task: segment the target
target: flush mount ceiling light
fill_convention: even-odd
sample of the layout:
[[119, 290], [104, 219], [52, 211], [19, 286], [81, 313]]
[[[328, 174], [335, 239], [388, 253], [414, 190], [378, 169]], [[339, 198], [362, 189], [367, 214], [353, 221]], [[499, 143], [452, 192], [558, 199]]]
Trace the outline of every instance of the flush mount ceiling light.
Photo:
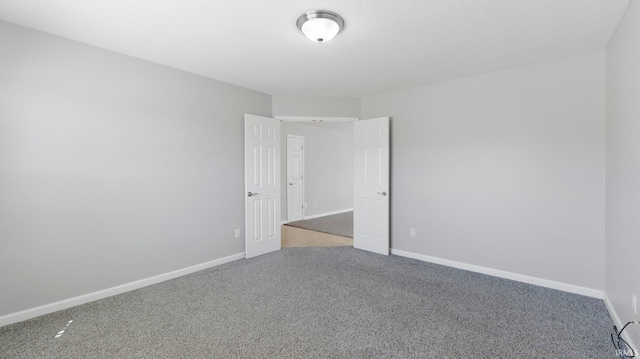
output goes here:
[[306, 37], [315, 42], [325, 42], [330, 40], [338, 34], [344, 27], [344, 21], [341, 16], [333, 12], [325, 10], [313, 10], [305, 13], [298, 18], [297, 22], [297, 26]]

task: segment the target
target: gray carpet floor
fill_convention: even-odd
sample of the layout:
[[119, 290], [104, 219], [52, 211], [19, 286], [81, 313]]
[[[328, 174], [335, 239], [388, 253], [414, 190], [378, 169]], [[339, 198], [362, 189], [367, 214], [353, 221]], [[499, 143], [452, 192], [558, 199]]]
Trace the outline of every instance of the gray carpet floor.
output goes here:
[[353, 238], [353, 211], [332, 215], [306, 220], [291, 222], [285, 225], [331, 234], [346, 237]]
[[[0, 357], [5, 358], [537, 358], [614, 358], [609, 337], [613, 323], [600, 300], [394, 256], [385, 257], [346, 247], [325, 248], [292, 248], [247, 260], [240, 260], [152, 286], [0, 328]], [[58, 339], [53, 337], [64, 327], [65, 331]]]

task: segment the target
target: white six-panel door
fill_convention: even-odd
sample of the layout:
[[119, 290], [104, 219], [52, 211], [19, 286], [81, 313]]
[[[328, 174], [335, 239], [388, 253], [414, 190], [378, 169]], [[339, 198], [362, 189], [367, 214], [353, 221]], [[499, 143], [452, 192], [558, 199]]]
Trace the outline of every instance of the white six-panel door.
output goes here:
[[249, 258], [281, 249], [280, 206], [280, 121], [275, 119], [253, 115], [245, 114], [245, 230], [246, 258]]
[[302, 220], [304, 217], [304, 137], [292, 135], [287, 135], [287, 209], [289, 222]]
[[389, 134], [389, 117], [384, 117], [373, 119], [354, 122], [354, 158], [355, 162], [354, 175], [354, 247], [365, 250], [385, 255], [389, 255]]

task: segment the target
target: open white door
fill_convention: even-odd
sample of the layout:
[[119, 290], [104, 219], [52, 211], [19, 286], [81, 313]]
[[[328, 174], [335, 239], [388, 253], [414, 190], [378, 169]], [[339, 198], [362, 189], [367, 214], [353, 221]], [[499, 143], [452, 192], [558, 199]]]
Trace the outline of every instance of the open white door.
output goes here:
[[355, 179], [354, 188], [354, 247], [360, 249], [385, 255], [389, 255], [389, 152], [390, 146], [389, 117], [383, 117], [374, 119], [358, 121], [354, 122], [354, 160], [355, 170], [354, 175]]
[[287, 135], [287, 208], [288, 216], [287, 220], [290, 222], [304, 220], [304, 137], [292, 135]]
[[275, 119], [253, 115], [245, 114], [245, 229], [246, 259], [281, 249], [280, 208], [280, 121]]

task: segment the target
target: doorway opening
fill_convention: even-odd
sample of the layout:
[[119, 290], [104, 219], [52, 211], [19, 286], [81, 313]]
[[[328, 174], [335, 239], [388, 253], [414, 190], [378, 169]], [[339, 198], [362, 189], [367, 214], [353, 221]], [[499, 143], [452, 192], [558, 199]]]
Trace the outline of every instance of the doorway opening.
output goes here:
[[283, 119], [281, 128], [283, 158], [282, 163], [286, 168], [281, 172], [286, 179], [284, 188], [287, 197], [283, 199], [283, 213], [282, 242], [283, 247], [318, 246], [353, 246], [353, 165], [354, 151], [353, 124], [356, 118], [306, 118], [291, 117]]
[[[319, 140], [317, 162], [325, 165], [323, 170], [312, 169], [310, 145], [312, 135], [288, 133], [305, 139], [299, 143], [305, 159], [298, 162], [299, 177], [303, 182], [298, 193], [299, 213], [303, 220], [327, 217], [347, 212], [354, 213], [349, 223], [352, 227], [354, 248], [365, 250], [385, 255], [389, 255], [389, 152], [390, 138], [388, 117], [366, 120], [340, 118], [336, 122], [347, 122], [344, 127], [350, 131], [347, 135], [349, 155], [333, 152], [340, 147], [340, 142], [332, 139]], [[282, 127], [309, 125], [322, 128], [324, 120], [302, 118], [303, 125], [290, 120], [269, 118], [246, 114], [245, 119], [245, 242], [247, 258], [281, 249], [281, 218], [289, 218], [288, 197], [292, 197], [286, 187], [296, 187], [294, 182], [285, 181], [287, 169], [287, 141], [283, 139]], [[310, 178], [315, 178], [320, 185], [317, 193], [313, 193]], [[335, 182], [332, 178], [332, 174], [343, 180]], [[346, 190], [348, 196], [338, 196]]]

